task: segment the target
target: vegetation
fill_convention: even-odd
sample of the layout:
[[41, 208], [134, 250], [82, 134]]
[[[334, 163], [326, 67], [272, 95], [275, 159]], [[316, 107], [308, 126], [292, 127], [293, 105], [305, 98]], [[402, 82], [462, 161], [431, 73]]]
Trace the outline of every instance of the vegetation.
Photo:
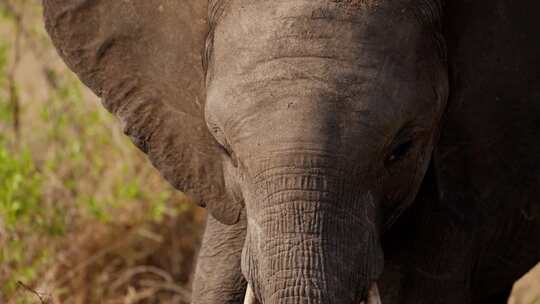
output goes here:
[[[167, 185], [121, 132], [121, 127], [67, 69], [54, 51], [43, 29], [39, 0], [0, 0], [0, 303], [12, 304], [39, 303], [189, 303], [189, 276], [204, 214]], [[513, 304], [540, 304], [540, 297], [534, 298], [534, 289], [540, 282], [534, 278], [518, 286], [519, 292]]]
[[142, 155], [121, 132], [121, 128], [114, 118], [99, 106], [97, 101], [64, 66], [50, 45], [42, 25], [40, 7], [37, 1], [0, 1], [0, 303], [188, 303], [189, 295], [188, 283], [203, 214], [165, 183]]

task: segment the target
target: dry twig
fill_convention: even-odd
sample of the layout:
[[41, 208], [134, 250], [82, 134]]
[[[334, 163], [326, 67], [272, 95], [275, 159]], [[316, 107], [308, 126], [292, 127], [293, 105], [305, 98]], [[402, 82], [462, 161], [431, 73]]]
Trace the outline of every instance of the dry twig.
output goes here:
[[50, 295], [38, 292], [32, 288], [20, 281], [17, 281], [17, 285], [27, 291], [37, 296], [40, 301], [41, 304], [48, 304], [49, 302]]

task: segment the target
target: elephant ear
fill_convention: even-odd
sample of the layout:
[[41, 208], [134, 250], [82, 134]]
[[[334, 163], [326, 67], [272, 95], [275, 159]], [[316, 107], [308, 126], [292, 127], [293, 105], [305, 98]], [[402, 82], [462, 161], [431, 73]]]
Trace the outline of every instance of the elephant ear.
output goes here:
[[197, 0], [43, 0], [46, 28], [61, 56], [67, 64], [92, 91], [102, 98], [104, 106], [121, 120], [125, 132], [141, 150], [147, 154], [151, 162], [174, 187], [186, 193], [201, 205], [207, 207], [214, 217], [227, 224], [237, 223], [242, 207], [241, 203], [234, 202], [226, 190], [223, 174], [221, 149], [209, 133], [203, 116], [204, 86], [204, 75], [201, 58], [208, 29], [207, 16], [207, 1]]

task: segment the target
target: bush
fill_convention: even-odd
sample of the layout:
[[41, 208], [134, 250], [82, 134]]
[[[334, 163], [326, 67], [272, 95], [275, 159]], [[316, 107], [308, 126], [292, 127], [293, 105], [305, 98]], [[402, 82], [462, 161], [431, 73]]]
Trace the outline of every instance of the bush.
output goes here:
[[189, 296], [189, 276], [204, 214], [163, 181], [146, 159], [121, 132], [118, 123], [101, 107], [96, 99], [60, 61], [44, 32], [40, 5], [32, 0], [0, 1], [0, 303], [159, 303], [186, 303]]
[[30, 254], [26, 251], [25, 236], [34, 235], [54, 236], [62, 234], [63, 228], [63, 220], [58, 211], [40, 208], [42, 179], [34, 165], [27, 150], [18, 156], [12, 154], [4, 147], [0, 146], [0, 215], [0, 223], [3, 228], [2, 235], [2, 246], [0, 250], [0, 265], [4, 265], [2, 272], [9, 270], [9, 277], [2, 288], [7, 295], [13, 293], [16, 287], [16, 279], [26, 281], [36, 280], [36, 270], [47, 254], [44, 250], [40, 253]]

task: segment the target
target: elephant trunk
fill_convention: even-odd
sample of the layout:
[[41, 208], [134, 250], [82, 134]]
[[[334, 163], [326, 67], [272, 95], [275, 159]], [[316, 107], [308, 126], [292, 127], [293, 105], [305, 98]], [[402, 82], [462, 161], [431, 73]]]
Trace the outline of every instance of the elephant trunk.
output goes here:
[[248, 199], [256, 199], [256, 207], [248, 210], [248, 230], [242, 262], [243, 272], [253, 289], [253, 294], [264, 303], [277, 304], [309, 303], [326, 304], [332, 303], [357, 304], [368, 298], [368, 291], [382, 270], [383, 258], [378, 239], [373, 198], [369, 192], [357, 190], [353, 183], [346, 183], [342, 175], [328, 174], [327, 169], [307, 168], [303, 170], [296, 166], [291, 174], [290, 166], [283, 172], [263, 174], [258, 183], [257, 196]]

